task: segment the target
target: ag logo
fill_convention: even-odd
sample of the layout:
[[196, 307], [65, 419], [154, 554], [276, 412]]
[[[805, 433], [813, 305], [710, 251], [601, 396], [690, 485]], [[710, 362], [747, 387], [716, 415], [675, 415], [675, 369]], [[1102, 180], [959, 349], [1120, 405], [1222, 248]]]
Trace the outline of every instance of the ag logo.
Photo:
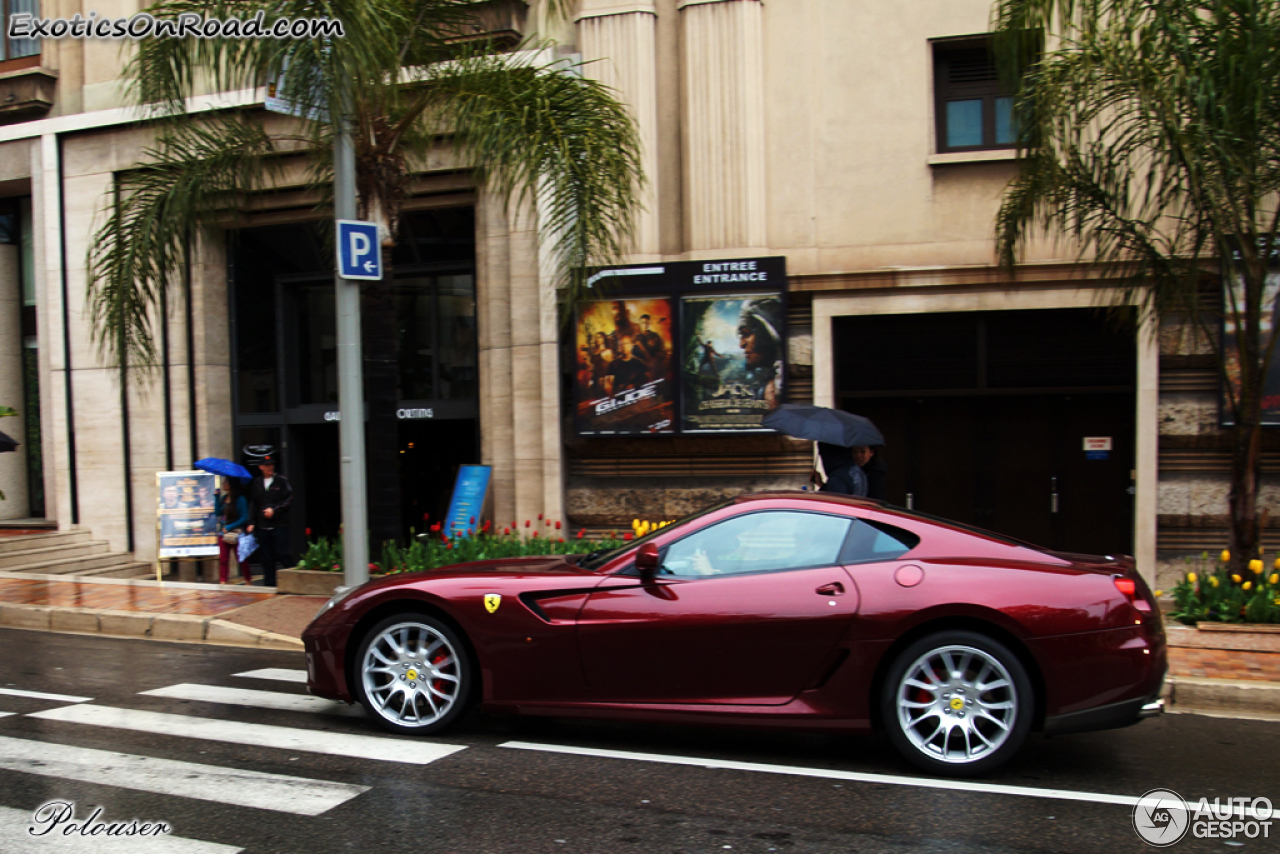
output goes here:
[[1140, 798], [1133, 811], [1133, 825], [1139, 836], [1149, 844], [1158, 847], [1166, 847], [1180, 841], [1189, 830], [1190, 816], [1186, 802], [1176, 793], [1167, 789], [1152, 789]]
[[498, 609], [501, 603], [502, 597], [500, 594], [489, 593], [484, 595], [484, 604], [487, 611], [492, 614]]

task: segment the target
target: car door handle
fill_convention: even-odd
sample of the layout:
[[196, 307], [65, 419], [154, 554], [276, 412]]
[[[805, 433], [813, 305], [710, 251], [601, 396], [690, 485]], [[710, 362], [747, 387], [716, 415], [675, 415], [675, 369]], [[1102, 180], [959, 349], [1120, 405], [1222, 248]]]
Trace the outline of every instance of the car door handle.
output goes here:
[[815, 592], [821, 595], [828, 596], [836, 596], [845, 594], [845, 589], [840, 582], [835, 582], [818, 587]]

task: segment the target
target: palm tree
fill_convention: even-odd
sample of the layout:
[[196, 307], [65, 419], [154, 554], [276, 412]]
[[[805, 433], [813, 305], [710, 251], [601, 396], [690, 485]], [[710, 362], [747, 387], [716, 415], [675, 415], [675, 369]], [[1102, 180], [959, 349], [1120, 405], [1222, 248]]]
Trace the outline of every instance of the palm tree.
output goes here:
[[[156, 356], [151, 319], [193, 233], [233, 209], [244, 195], [271, 186], [281, 173], [282, 149], [305, 151], [311, 159], [310, 182], [323, 191], [332, 186], [333, 117], [346, 115], [354, 134], [359, 218], [377, 222], [383, 236], [384, 280], [362, 285], [371, 535], [374, 544], [399, 537], [394, 312], [390, 257], [409, 180], [431, 148], [446, 138], [458, 158], [510, 205], [536, 205], [566, 306], [585, 292], [584, 268], [615, 261], [630, 236], [642, 177], [637, 133], [624, 107], [602, 86], [544, 48], [504, 54], [465, 38], [474, 0], [163, 0], [147, 10], [159, 20], [192, 13], [211, 19], [330, 19], [342, 23], [342, 36], [295, 39], [151, 39], [142, 41], [125, 74], [135, 101], [152, 109], [158, 136], [142, 164], [119, 179], [116, 202], [99, 230], [90, 254], [90, 294], [99, 351], [123, 364], [152, 365]], [[186, 113], [186, 98], [199, 91], [232, 91], [268, 82], [279, 85], [278, 96], [296, 106], [298, 117], [290, 134], [271, 133], [257, 117], [233, 110], [198, 120]], [[561, 13], [569, 0], [548, 0]]]
[[[1233, 330], [1238, 358], [1218, 350], [1231, 426], [1230, 551], [1234, 573], [1258, 555], [1261, 535], [1258, 512], [1264, 386], [1276, 346], [1266, 287], [1269, 275], [1275, 282], [1280, 166], [1280, 2], [1264, 0], [998, 0], [995, 49], [1005, 75], [1021, 78], [1017, 112], [1023, 133], [1021, 171], [1007, 191], [996, 222], [1000, 259], [1010, 266], [1032, 232], [1058, 233], [1076, 240], [1082, 257], [1098, 261], [1120, 284], [1124, 303], [1136, 300], [1155, 317], [1187, 318], [1207, 340], [1214, 340], [1219, 322]], [[1200, 295], [1217, 267], [1235, 284], [1225, 288], [1221, 314], [1205, 309]]]

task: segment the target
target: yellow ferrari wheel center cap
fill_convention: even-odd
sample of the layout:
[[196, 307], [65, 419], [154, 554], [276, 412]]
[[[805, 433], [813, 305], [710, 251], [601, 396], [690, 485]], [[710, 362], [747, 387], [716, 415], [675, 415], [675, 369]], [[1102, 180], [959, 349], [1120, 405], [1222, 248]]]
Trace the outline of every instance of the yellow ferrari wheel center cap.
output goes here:
[[417, 671], [411, 669], [406, 674], [409, 680], [414, 680], [417, 678]]
[[953, 697], [950, 702], [951, 709], [958, 711], [964, 707], [964, 702], [962, 698], [958, 697]]

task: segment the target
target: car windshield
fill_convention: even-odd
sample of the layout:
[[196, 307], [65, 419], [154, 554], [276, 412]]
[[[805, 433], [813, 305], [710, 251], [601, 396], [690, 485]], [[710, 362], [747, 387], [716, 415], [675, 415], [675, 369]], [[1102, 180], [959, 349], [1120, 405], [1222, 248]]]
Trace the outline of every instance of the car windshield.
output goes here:
[[579, 561], [579, 566], [592, 571], [597, 571], [624, 552], [631, 550], [657, 536], [660, 532], [669, 531], [671, 528], [687, 524], [691, 521], [718, 510], [730, 504], [733, 500], [728, 500], [713, 505], [698, 511], [668, 526], [654, 530], [642, 537], [628, 542], [624, 545], [615, 549], [593, 551]]

